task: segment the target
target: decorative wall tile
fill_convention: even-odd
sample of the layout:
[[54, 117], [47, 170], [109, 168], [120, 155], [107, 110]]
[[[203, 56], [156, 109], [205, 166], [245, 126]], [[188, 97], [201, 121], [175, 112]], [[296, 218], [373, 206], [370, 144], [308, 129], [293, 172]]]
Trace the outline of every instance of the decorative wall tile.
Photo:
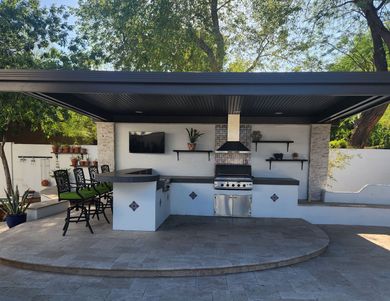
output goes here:
[[136, 211], [139, 207], [139, 205], [134, 201], [128, 206], [134, 211]]
[[277, 201], [279, 198], [275, 193], [270, 197], [273, 202]]
[[192, 199], [194, 200], [197, 196], [198, 195], [194, 192], [191, 192], [189, 195], [191, 198]]
[[[249, 153], [242, 154], [238, 153], [215, 153], [215, 164], [243, 164], [247, 165], [251, 164], [251, 154]], [[227, 124], [217, 124], [215, 127], [215, 149], [217, 149], [224, 144], [227, 140]], [[244, 144], [250, 151], [251, 148], [251, 138], [252, 126], [248, 124], [240, 124], [240, 142]]]

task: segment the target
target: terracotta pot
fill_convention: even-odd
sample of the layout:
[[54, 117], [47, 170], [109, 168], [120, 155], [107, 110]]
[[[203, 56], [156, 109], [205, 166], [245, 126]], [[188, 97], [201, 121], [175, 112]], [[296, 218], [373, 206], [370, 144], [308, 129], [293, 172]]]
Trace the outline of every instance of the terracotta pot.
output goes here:
[[98, 161], [94, 160], [93, 162], [92, 160], [92, 165], [96, 167], [98, 166]]
[[87, 149], [83, 148], [81, 148], [81, 153], [83, 154], [87, 154]]
[[52, 152], [54, 153], [58, 153], [59, 151], [59, 146], [55, 145], [52, 145]]
[[292, 156], [293, 159], [295, 160], [299, 158], [299, 154], [297, 153], [293, 153]]
[[49, 180], [45, 179], [44, 179], [42, 180], [41, 181], [41, 186], [47, 187], [47, 185], [48, 187], [50, 183]]
[[79, 146], [74, 146], [73, 148], [73, 152], [76, 153], [81, 153], [81, 147]]
[[88, 166], [88, 161], [84, 160], [81, 160], [80, 163], [80, 165], [84, 167]]
[[69, 153], [70, 151], [70, 147], [68, 146], [63, 146], [62, 148], [62, 152], [65, 153]]
[[77, 166], [78, 160], [77, 158], [72, 158], [71, 160], [71, 164], [73, 167]]
[[195, 151], [196, 147], [196, 143], [188, 143], [188, 149], [191, 151]]

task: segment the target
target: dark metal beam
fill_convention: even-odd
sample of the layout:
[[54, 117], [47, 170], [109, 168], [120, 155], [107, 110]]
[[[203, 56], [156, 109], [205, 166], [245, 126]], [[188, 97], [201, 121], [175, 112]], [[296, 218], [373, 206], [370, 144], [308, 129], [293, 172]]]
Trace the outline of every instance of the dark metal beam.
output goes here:
[[381, 105], [390, 102], [390, 96], [388, 95], [386, 96], [373, 96], [366, 99], [356, 104], [329, 116], [324, 117], [324, 115], [319, 122], [322, 123], [328, 123], [334, 121], [334, 120], [343, 119], [351, 116], [365, 111]]
[[86, 107], [81, 100], [76, 99], [75, 95], [69, 95], [66, 101], [57, 98], [41, 93], [36, 93], [24, 92], [25, 95], [38, 99], [48, 102], [55, 105], [61, 106], [68, 109], [75, 111], [79, 113], [90, 117], [97, 121], [109, 121], [109, 117], [102, 112], [101, 113], [98, 109], [91, 106]]

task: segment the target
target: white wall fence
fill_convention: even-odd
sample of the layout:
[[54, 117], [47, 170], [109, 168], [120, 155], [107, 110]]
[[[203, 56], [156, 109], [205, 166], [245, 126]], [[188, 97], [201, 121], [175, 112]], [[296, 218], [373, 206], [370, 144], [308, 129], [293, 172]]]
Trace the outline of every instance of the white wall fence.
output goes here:
[[[51, 153], [51, 145], [39, 144], [24, 144], [6, 143], [6, 151], [8, 162], [14, 185], [18, 185], [21, 192], [29, 188], [38, 191], [42, 190], [41, 181], [43, 179], [48, 179], [50, 182], [50, 186], [55, 186], [55, 179], [49, 176], [56, 168], [57, 163], [61, 169], [70, 169], [71, 162], [70, 160], [73, 154], [59, 154], [58, 159], [58, 163], [54, 154]], [[97, 157], [97, 145], [83, 145], [82, 147], [87, 149], [89, 159], [94, 161]], [[4, 197], [4, 190], [6, 187], [4, 174], [2, 165], [0, 161], [0, 197]], [[18, 157], [21, 156], [47, 156], [52, 158], [48, 159], [44, 159], [34, 158], [36, 159], [27, 158], [24, 160]]]
[[327, 190], [341, 192], [356, 192], [363, 188], [366, 184], [385, 184], [390, 185], [390, 149], [331, 149], [330, 154], [330, 160], [334, 160], [338, 156], [340, 159], [340, 154], [344, 159], [344, 168], [334, 169], [333, 172], [333, 176], [334, 180], [328, 179], [328, 186]]

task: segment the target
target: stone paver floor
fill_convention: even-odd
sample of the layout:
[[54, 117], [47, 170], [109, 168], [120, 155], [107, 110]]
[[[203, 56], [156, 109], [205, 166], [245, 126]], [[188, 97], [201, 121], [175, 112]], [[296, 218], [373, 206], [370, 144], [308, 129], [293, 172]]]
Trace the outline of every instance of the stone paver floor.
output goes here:
[[335, 226], [321, 226], [328, 234], [331, 240], [329, 248], [323, 255], [309, 261], [288, 267], [265, 271], [209, 277], [159, 278], [104, 278], [75, 276], [35, 272], [0, 266], [0, 300], [57, 300], [207, 300], [222, 301], [237, 300], [366, 300], [374, 301], [381, 300], [390, 300], [390, 245], [389, 241], [390, 229], [377, 227]]

